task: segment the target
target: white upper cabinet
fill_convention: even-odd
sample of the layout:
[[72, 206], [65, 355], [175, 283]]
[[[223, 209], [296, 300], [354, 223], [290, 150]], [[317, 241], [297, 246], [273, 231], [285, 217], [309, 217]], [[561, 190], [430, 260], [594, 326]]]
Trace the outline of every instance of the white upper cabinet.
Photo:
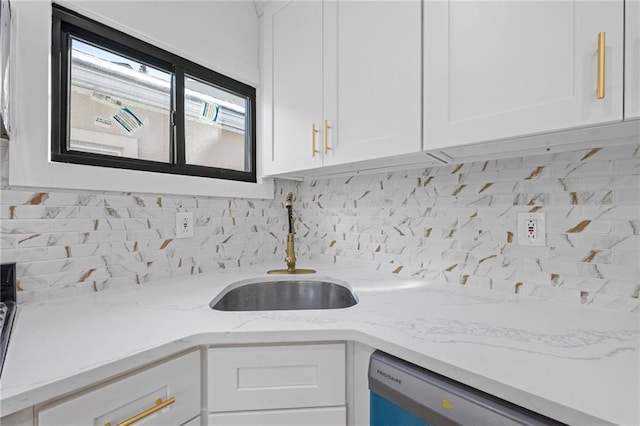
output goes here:
[[640, 118], [640, 0], [627, 0], [625, 3], [625, 64], [626, 68], [625, 73], [625, 119], [636, 119]]
[[270, 4], [263, 18], [263, 113], [263, 168], [266, 175], [318, 167], [322, 165], [319, 147], [320, 139], [319, 131], [323, 113], [322, 106], [323, 85], [322, 70], [323, 59], [322, 54], [323, 39], [322, 14], [322, 3], [317, 1], [292, 1], [287, 3], [279, 2]]
[[421, 101], [421, 1], [349, 1], [325, 2], [325, 10], [335, 9], [334, 13], [325, 13], [325, 22], [331, 29], [325, 38], [327, 55], [325, 61], [325, 113], [332, 126], [327, 136], [329, 149], [325, 156], [325, 165], [340, 164], [412, 153], [421, 151]]
[[[424, 150], [438, 149], [477, 142], [502, 139], [623, 120], [623, 25], [624, 7], [622, 0], [605, 1], [504, 1], [496, 2], [449, 1], [425, 2], [424, 20], [425, 132]], [[598, 99], [598, 63], [604, 65], [603, 98]], [[599, 32], [604, 42], [599, 51]]]
[[316, 1], [295, 0], [288, 2], [272, 2], [267, 5], [262, 19], [263, 43], [263, 165], [266, 175], [291, 172], [421, 152], [421, 92], [421, 2], [416, 0], [403, 2], [386, 1]]

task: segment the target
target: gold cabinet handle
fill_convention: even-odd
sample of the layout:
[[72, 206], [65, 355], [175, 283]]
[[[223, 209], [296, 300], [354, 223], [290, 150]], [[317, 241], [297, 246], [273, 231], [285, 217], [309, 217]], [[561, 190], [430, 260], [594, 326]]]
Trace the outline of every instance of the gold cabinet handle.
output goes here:
[[[117, 424], [117, 426], [129, 426], [141, 420], [162, 409], [172, 404], [176, 401], [175, 397], [172, 397], [163, 402], [159, 397], [156, 401], [156, 405], [128, 419], [122, 422]], [[111, 426], [113, 425], [109, 422], [104, 425], [107, 426]]]
[[315, 123], [312, 123], [312, 157], [315, 157], [316, 154], [320, 152], [316, 149], [316, 134], [319, 130], [316, 127]]
[[331, 149], [328, 144], [328, 129], [332, 128], [331, 127], [328, 123], [328, 122], [325, 118], [324, 123], [324, 153], [327, 154], [329, 153], [327, 152]]
[[597, 99], [604, 99], [605, 95], [605, 64], [606, 42], [606, 32], [599, 32], [597, 38]]

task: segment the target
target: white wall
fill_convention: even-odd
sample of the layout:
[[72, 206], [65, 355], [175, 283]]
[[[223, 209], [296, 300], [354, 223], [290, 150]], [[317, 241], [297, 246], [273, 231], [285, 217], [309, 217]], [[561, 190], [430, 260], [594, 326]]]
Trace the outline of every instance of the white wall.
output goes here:
[[250, 0], [222, 1], [111, 1], [63, 0], [56, 3], [93, 19], [214, 70], [254, 86], [259, 83], [258, 41], [258, 18], [253, 4]]
[[[50, 140], [50, 83], [51, 1], [13, 0], [12, 5], [14, 39], [12, 55], [13, 69], [12, 106], [13, 127], [11, 131], [9, 186], [112, 191], [233, 197], [273, 198], [273, 181], [259, 179], [257, 184], [193, 177], [55, 163], [49, 162]], [[71, 8], [101, 22], [222, 73], [259, 88], [258, 18], [252, 3], [248, 1], [228, 1], [198, 2], [182, 1], [160, 2], [138, 1], [60, 1], [61, 5]], [[260, 157], [260, 139], [258, 135], [258, 160]], [[258, 177], [262, 171], [258, 162]]]

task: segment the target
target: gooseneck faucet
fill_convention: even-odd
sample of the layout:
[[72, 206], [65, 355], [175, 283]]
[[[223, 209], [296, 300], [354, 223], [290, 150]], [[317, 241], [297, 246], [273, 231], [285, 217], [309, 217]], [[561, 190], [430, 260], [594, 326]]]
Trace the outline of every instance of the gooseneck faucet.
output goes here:
[[303, 274], [314, 273], [316, 270], [308, 269], [296, 269], [295, 242], [294, 244], [295, 230], [293, 212], [293, 201], [294, 195], [292, 192], [288, 192], [286, 196], [285, 206], [287, 210], [288, 222], [288, 232], [286, 242], [286, 254], [285, 261], [288, 269], [269, 270], [268, 274]]
[[287, 265], [287, 271], [292, 274], [296, 269], [296, 262], [294, 240], [295, 233], [293, 213], [292, 209], [293, 205], [293, 193], [289, 192], [286, 197], [285, 208], [286, 206], [288, 217], [288, 222], [289, 228], [287, 236], [286, 256], [285, 261]]

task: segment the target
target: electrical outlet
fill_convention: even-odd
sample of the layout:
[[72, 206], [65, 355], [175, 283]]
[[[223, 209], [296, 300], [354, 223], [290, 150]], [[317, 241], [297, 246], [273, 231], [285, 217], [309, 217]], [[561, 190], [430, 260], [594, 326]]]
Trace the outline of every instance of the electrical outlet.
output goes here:
[[194, 233], [194, 221], [192, 212], [177, 212], [176, 215], [176, 238], [188, 238], [193, 237]]
[[528, 246], [546, 246], [546, 234], [545, 217], [544, 213], [519, 213], [517, 226], [518, 230], [518, 244]]

